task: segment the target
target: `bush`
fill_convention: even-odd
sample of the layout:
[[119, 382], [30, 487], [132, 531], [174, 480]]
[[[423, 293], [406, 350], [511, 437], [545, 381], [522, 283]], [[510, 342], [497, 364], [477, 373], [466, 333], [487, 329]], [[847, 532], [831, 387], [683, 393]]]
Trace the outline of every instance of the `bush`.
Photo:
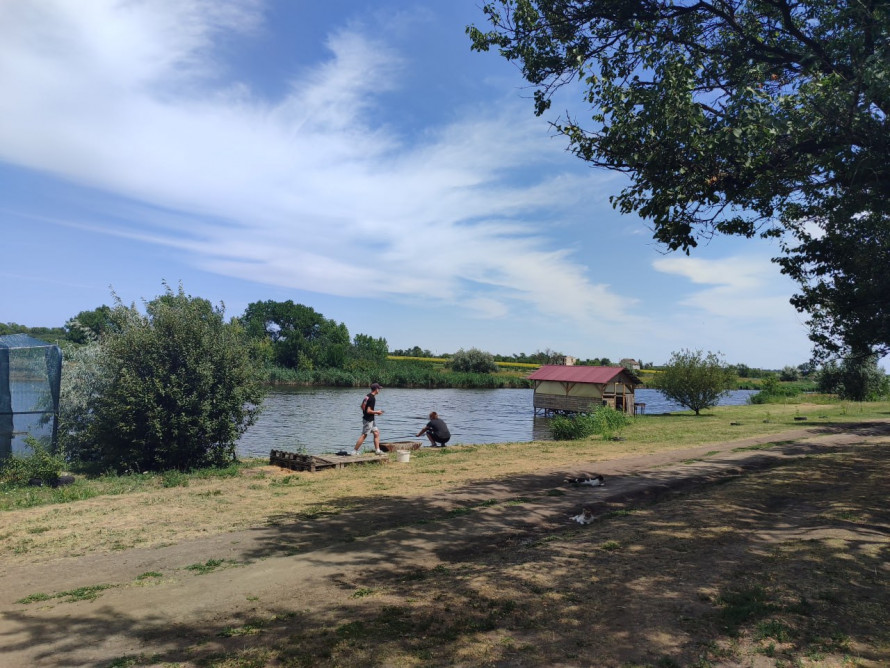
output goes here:
[[604, 439], [608, 439], [628, 425], [630, 420], [627, 414], [607, 406], [601, 406], [591, 413], [582, 413], [569, 416], [558, 415], [551, 418], [550, 427], [553, 438], [557, 440], [576, 440], [588, 437], [595, 434], [602, 434]]
[[608, 406], [600, 406], [593, 415], [596, 433], [602, 434], [605, 439], [611, 438], [613, 435], [618, 433], [630, 423], [630, 419], [626, 413], [617, 410]]
[[595, 433], [591, 414], [576, 414], [574, 415], [556, 415], [550, 419], [550, 428], [552, 437], [556, 440], [578, 440], [589, 436]]
[[492, 354], [473, 348], [467, 350], [460, 349], [453, 356], [450, 362], [450, 366], [453, 371], [464, 373], [487, 374], [495, 373], [499, 370]]
[[866, 355], [868, 356], [852, 357], [843, 360], [839, 363], [832, 361], [825, 365], [818, 375], [818, 384], [820, 392], [838, 395], [839, 398], [856, 401], [877, 400], [890, 394], [890, 381], [885, 373], [878, 365], [878, 359], [876, 355]]
[[65, 353], [60, 392], [58, 427], [58, 442], [59, 452], [69, 460], [79, 460], [92, 461], [98, 458], [90, 432], [90, 427], [94, 416], [92, 404], [101, 395], [107, 383], [107, 375], [102, 364], [102, 346], [94, 339], [85, 345], [72, 348]]
[[801, 390], [799, 384], [780, 384], [779, 379], [773, 372], [764, 376], [761, 383], [761, 391], [753, 395], [749, 399], [749, 403], [756, 404], [776, 403], [801, 394]]
[[22, 486], [29, 485], [32, 480], [39, 480], [42, 484], [52, 486], [56, 485], [65, 466], [64, 459], [57, 455], [51, 454], [38, 440], [28, 436], [25, 441], [31, 450], [31, 455], [14, 455], [7, 458], [0, 466], [0, 480], [12, 486]]
[[251, 364], [251, 347], [237, 322], [225, 324], [223, 310], [202, 299], [186, 296], [181, 286], [176, 294], [168, 286], [165, 294], [146, 304], [146, 315], [117, 301], [112, 313], [116, 327], [95, 345], [94, 373], [87, 374], [91, 387], [81, 391], [76, 417], [66, 407], [65, 433], [59, 435], [69, 457], [105, 469], [142, 471], [175, 469], [186, 470], [212, 465], [223, 466], [235, 459], [235, 441], [255, 419], [263, 396]]

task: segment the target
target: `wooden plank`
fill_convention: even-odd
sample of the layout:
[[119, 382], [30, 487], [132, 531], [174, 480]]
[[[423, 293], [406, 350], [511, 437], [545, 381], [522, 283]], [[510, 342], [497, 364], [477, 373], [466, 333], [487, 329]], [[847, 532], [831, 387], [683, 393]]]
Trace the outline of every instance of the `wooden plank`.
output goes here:
[[270, 455], [270, 464], [293, 470], [313, 472], [330, 468], [338, 469], [348, 464], [360, 464], [387, 461], [388, 457], [373, 454], [354, 456], [320, 455], [311, 455], [275, 450], [271, 450]]

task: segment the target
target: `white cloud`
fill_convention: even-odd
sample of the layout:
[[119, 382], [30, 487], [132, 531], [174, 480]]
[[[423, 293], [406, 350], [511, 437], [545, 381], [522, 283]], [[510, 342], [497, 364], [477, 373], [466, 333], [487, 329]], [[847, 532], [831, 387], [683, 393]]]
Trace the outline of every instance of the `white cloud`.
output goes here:
[[652, 263], [657, 271], [682, 276], [697, 285], [711, 286], [693, 293], [680, 301], [680, 305], [689, 306], [711, 315], [736, 320], [755, 320], [786, 319], [795, 312], [788, 302], [788, 298], [793, 289], [790, 281], [780, 275], [776, 266], [765, 257], [733, 257], [716, 260], [675, 256], [658, 259]]
[[554, 160], [563, 153], [526, 109], [507, 104], [495, 115], [488, 109], [429, 132], [425, 139], [405, 145], [397, 127], [371, 122], [380, 91], [394, 90], [407, 63], [386, 45], [353, 28], [328, 37], [329, 59], [294, 74], [285, 97], [270, 102], [252, 93], [248, 83], [228, 80], [216, 57], [215, 44], [235, 32], [251, 34], [261, 24], [261, 5], [249, 1], [189, 0], [70, 3], [65, 0], [36, 0], [0, 6], [0, 86], [6, 92], [0, 102], [0, 159], [151, 205], [105, 230], [109, 233], [143, 239], [187, 251], [199, 267], [228, 276], [334, 295], [359, 295], [373, 282], [376, 298], [437, 300], [496, 318], [527, 306], [595, 328], [603, 322], [641, 323], [628, 312], [634, 301], [620, 298], [609, 285], [591, 283], [586, 266], [547, 241], [548, 220], [593, 188], [592, 177], [560, 174], [519, 187], [510, 177], [525, 166]]

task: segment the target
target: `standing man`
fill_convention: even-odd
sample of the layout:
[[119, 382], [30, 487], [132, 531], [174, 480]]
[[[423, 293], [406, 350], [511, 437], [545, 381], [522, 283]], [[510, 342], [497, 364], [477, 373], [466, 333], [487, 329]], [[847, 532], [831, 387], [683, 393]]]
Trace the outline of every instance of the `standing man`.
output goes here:
[[371, 391], [364, 399], [361, 404], [362, 410], [362, 431], [360, 436], [351, 455], [358, 455], [361, 447], [366, 438], [369, 433], [373, 433], [374, 444], [375, 448], [374, 452], [378, 455], [386, 454], [380, 448], [380, 443], [379, 430], [375, 422], [375, 416], [383, 414], [384, 410], [376, 410], [376, 396], [381, 388], [380, 383], [373, 383], [370, 387]]
[[415, 436], [420, 436], [426, 434], [431, 443], [431, 447], [445, 447], [451, 436], [450, 432], [445, 422], [439, 418], [438, 413], [434, 411], [429, 414], [429, 423]]

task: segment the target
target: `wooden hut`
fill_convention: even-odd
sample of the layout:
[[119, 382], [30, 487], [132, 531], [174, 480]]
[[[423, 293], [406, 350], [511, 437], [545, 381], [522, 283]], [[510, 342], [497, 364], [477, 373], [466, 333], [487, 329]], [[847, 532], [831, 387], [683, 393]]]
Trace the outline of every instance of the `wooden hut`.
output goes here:
[[544, 365], [528, 376], [534, 383], [534, 409], [536, 413], [567, 412], [589, 412], [602, 405], [607, 405], [617, 410], [633, 414], [635, 388], [643, 383], [631, 372], [622, 367]]

